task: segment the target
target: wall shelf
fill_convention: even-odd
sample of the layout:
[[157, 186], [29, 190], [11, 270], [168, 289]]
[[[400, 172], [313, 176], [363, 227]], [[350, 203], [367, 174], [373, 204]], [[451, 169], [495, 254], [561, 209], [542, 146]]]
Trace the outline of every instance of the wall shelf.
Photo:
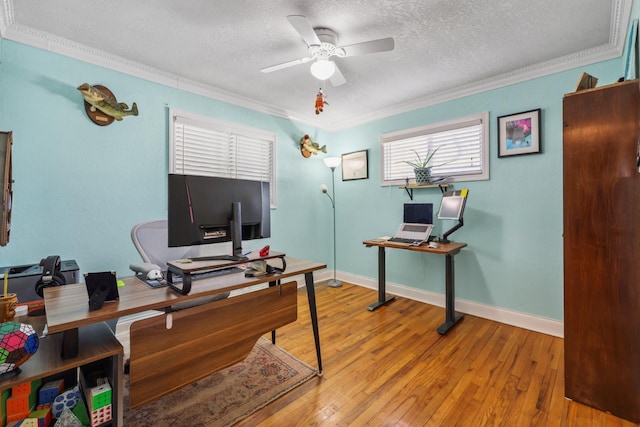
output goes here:
[[452, 185], [447, 183], [436, 183], [432, 184], [421, 185], [413, 184], [406, 185], [398, 187], [405, 190], [412, 201], [413, 199], [413, 189], [439, 188], [443, 194], [446, 188]]
[[[63, 333], [54, 333], [40, 338], [38, 348], [35, 354], [20, 366], [18, 375], [0, 382], [0, 391], [8, 390], [17, 385], [40, 379], [44, 382], [53, 379], [63, 378], [65, 382], [65, 389], [77, 384], [78, 371], [88, 367], [100, 366], [109, 380], [112, 390], [112, 417], [111, 426], [118, 427], [123, 425], [123, 397], [121, 392], [124, 383], [123, 372], [123, 347], [107, 324], [102, 322], [79, 327], [79, 340], [83, 344], [79, 347], [77, 357], [64, 359], [60, 356], [63, 345]], [[23, 316], [16, 317], [15, 321], [31, 324], [40, 335], [45, 323], [45, 316]]]

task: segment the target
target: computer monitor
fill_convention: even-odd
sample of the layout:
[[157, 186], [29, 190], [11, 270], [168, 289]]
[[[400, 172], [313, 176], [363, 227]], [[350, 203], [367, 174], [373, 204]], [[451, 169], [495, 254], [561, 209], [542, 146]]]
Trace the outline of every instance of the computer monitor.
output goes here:
[[445, 220], [459, 220], [462, 218], [463, 214], [466, 197], [459, 195], [450, 195], [448, 196], [443, 196], [442, 200], [438, 214], [438, 219]]
[[196, 245], [232, 241], [232, 256], [240, 255], [242, 251], [241, 241], [270, 237], [270, 213], [269, 182], [191, 175], [169, 174], [168, 179], [168, 247]]
[[404, 203], [404, 210], [403, 223], [409, 223], [433, 224], [433, 203]]
[[443, 220], [455, 220], [459, 222], [443, 234], [440, 242], [445, 243], [449, 242], [448, 237], [449, 235], [463, 226], [463, 216], [469, 189], [464, 189], [457, 191], [450, 191], [444, 192], [442, 198], [438, 214], [438, 219]]

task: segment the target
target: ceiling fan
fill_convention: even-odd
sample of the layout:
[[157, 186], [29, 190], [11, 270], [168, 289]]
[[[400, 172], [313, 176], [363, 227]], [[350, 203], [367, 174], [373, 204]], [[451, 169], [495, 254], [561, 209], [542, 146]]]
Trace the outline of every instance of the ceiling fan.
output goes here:
[[303, 15], [290, 15], [286, 17], [308, 46], [309, 56], [264, 68], [259, 71], [267, 73], [316, 60], [311, 66], [311, 73], [320, 80], [329, 79], [333, 86], [340, 86], [347, 81], [333, 60], [329, 59], [333, 56], [346, 57], [378, 52], [390, 51], [394, 49], [394, 38], [386, 38], [368, 41], [340, 47], [337, 46], [337, 33], [327, 28], [314, 28]]

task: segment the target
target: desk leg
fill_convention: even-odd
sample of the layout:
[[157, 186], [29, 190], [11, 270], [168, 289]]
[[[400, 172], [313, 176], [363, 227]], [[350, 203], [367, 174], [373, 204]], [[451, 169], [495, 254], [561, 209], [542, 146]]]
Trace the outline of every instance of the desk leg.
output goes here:
[[[276, 345], [276, 330], [272, 330], [271, 332], [271, 336], [272, 344], [275, 345]], [[280, 285], [280, 280], [275, 281], [269, 282], [269, 287], [274, 287], [272, 286]]]
[[372, 311], [385, 304], [395, 299], [395, 297], [393, 296], [386, 297], [386, 264], [385, 249], [383, 246], [379, 246], [378, 249], [378, 302], [371, 304], [368, 308], [369, 311]]
[[311, 319], [315, 342], [318, 365], [318, 374], [321, 375], [322, 373], [322, 365], [320, 343], [319, 330], [318, 325], [316, 303], [314, 283], [313, 276], [313, 272], [308, 272], [310, 273], [305, 273], [305, 282], [307, 293]]
[[448, 254], [446, 257], [446, 287], [445, 291], [446, 295], [445, 307], [446, 313], [445, 322], [441, 326], [437, 328], [437, 332], [443, 335], [457, 323], [463, 316], [455, 312], [455, 292], [454, 261], [454, 254]]
[[62, 331], [62, 348], [61, 355], [62, 359], [68, 359], [77, 357], [78, 352], [79, 348], [79, 343], [78, 328]]

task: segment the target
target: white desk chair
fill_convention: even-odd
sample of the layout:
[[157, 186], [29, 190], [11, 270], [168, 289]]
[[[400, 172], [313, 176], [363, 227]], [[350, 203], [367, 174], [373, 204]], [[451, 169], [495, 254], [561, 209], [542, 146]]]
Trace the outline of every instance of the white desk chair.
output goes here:
[[[143, 271], [145, 275], [149, 270], [160, 270], [166, 275], [168, 261], [193, 257], [198, 255], [198, 248], [192, 246], [186, 247], [168, 247], [168, 231], [167, 220], [155, 220], [138, 224], [133, 227], [131, 231], [131, 237], [134, 245], [138, 251], [144, 262], [143, 264], [132, 264], [131, 269], [139, 275]], [[171, 307], [172, 311], [226, 298], [230, 294], [227, 292], [208, 297], [204, 297], [185, 303], [175, 305]]]

